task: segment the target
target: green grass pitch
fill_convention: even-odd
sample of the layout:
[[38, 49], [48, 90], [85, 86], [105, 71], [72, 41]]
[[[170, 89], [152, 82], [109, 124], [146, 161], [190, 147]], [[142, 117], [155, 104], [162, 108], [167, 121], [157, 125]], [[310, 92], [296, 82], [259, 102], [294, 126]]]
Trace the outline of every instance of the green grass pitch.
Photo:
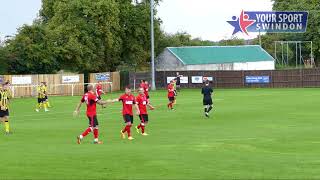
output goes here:
[[[225, 90], [215, 90], [214, 111], [209, 119], [204, 118], [200, 90], [184, 90], [179, 94], [175, 112], [167, 111], [166, 106], [167, 100], [165, 91], [159, 91], [151, 93], [152, 103], [158, 108], [150, 113], [150, 123], [147, 129], [149, 136], [145, 137], [139, 135], [132, 129], [135, 141], [121, 140], [119, 132], [124, 125], [120, 111], [121, 103], [116, 103], [105, 109], [98, 107], [98, 117], [100, 125], [100, 139], [105, 143], [101, 145], [92, 144], [93, 139], [92, 134], [88, 135], [81, 145], [76, 144], [76, 138], [87, 126], [87, 119], [84, 114], [86, 108], [82, 108], [80, 117], [74, 118], [72, 114], [81, 97], [49, 97], [53, 106], [48, 113], [34, 111], [36, 99], [14, 99], [12, 103], [11, 118], [11, 126], [13, 130], [13, 134], [7, 136], [3, 134], [3, 127], [1, 123], [0, 148], [0, 179], [155, 179], [306, 179], [320, 179], [320, 105], [320, 89], [247, 89]], [[117, 98], [119, 93], [112, 93], [103, 98]], [[135, 126], [139, 118], [135, 117]]]

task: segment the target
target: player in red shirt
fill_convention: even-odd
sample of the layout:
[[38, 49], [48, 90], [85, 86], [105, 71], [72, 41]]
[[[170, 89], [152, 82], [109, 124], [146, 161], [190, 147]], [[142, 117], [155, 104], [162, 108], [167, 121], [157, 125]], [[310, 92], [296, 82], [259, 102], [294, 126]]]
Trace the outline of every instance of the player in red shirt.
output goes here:
[[136, 104], [138, 105], [140, 113], [139, 117], [141, 121], [141, 123], [137, 126], [136, 127], [137, 132], [140, 133], [139, 130], [141, 127], [141, 131], [142, 135], [146, 136], [149, 134], [145, 133], [145, 127], [148, 123], [148, 119], [147, 106], [152, 110], [155, 108], [149, 103], [149, 101], [146, 96], [143, 88], [139, 88], [139, 94], [136, 98]]
[[94, 90], [93, 85], [89, 84], [87, 87], [88, 92], [84, 94], [74, 113], [76, 115], [78, 115], [81, 107], [82, 103], [86, 103], [87, 107], [87, 109], [86, 114], [89, 120], [89, 126], [81, 135], [77, 137], [77, 140], [78, 144], [81, 144], [82, 139], [86, 136], [92, 131], [93, 131], [94, 137], [94, 143], [97, 144], [102, 144], [102, 142], [98, 140], [98, 133], [99, 135], [98, 128], [98, 122], [96, 110], [96, 104], [104, 105], [110, 102], [114, 102], [112, 100], [104, 101], [98, 99], [94, 92]]
[[145, 84], [146, 86], [145, 81], [146, 80], [141, 80], [139, 87], [140, 88], [146, 89], [145, 88]]
[[175, 100], [174, 85], [174, 81], [172, 80], [171, 79], [170, 83], [167, 88], [168, 90], [168, 96], [169, 102], [167, 106], [169, 109], [173, 110], [173, 104]]
[[128, 86], [125, 90], [125, 94], [121, 95], [119, 99], [116, 99], [116, 101], [122, 101], [123, 107], [122, 112], [123, 118], [126, 124], [125, 128], [122, 130], [120, 132], [123, 139], [125, 138], [125, 132], [127, 132], [128, 138], [129, 140], [133, 140], [134, 139], [131, 135], [131, 129], [133, 122], [133, 115], [132, 106], [135, 106], [136, 110], [136, 114], [138, 115], [140, 114], [139, 109], [136, 103], [135, 98], [131, 93], [131, 88], [129, 87]]
[[144, 88], [145, 84], [145, 80], [141, 80], [140, 83], [139, 87], [142, 88]]
[[149, 85], [148, 81], [145, 81], [144, 92], [145, 96], [146, 94], [147, 99], [151, 98], [149, 96]]
[[96, 86], [96, 94], [98, 99], [101, 100], [101, 95], [104, 94], [105, 94], [105, 93], [102, 88], [102, 83], [100, 80]]
[[[102, 88], [102, 83], [100, 80], [96, 86], [96, 92], [95, 92], [98, 99], [101, 100], [102, 99], [101, 96], [102, 94], [106, 94], [105, 93]], [[106, 108], [103, 106], [102, 104], [102, 108]]]
[[147, 99], [151, 98], [149, 96], [149, 86], [148, 81], [142, 80], [141, 81], [140, 86], [138, 87], [143, 88], [144, 92], [145, 96], [146, 94]]

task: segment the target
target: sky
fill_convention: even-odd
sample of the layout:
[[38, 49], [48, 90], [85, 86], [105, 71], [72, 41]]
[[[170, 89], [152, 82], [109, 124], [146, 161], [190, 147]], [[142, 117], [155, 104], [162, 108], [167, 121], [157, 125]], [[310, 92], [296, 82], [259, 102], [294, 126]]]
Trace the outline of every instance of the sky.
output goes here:
[[[250, 11], [268, 11], [272, 10], [272, 4], [270, 0], [162, 0], [159, 7], [157, 7], [158, 11], [157, 16], [163, 20], [162, 28], [166, 33], [187, 32], [194, 38], [200, 38], [204, 40], [208, 40], [217, 41], [223, 39], [228, 39], [232, 37], [233, 27], [225, 21], [231, 20], [231, 17], [240, 15], [241, 10]], [[16, 34], [18, 28], [25, 24], [32, 24], [33, 20], [37, 17], [41, 6], [41, 0], [1, 0], [0, 19], [0, 38], [2, 39], [9, 34], [11, 36]], [[250, 36], [239, 33], [235, 37], [247, 39], [251, 39], [257, 36], [257, 33], [250, 33]]]
[[[163, 25], [162, 27], [165, 32], [172, 33], [179, 31], [185, 31], [193, 36], [193, 38], [200, 38], [204, 40], [210, 40], [217, 41], [223, 39], [231, 39], [234, 28], [225, 21], [231, 20], [232, 16], [239, 16], [242, 10], [247, 11], [272, 11], [272, 4], [270, 0], [163, 0], [160, 5], [158, 15], [163, 21]], [[257, 36], [257, 33], [250, 33], [249, 36], [241, 34], [236, 34], [238, 38], [251, 39]]]
[[32, 24], [33, 21], [37, 16], [41, 7], [41, 0], [0, 0], [0, 37], [2, 40], [5, 36], [9, 35], [11, 36], [17, 33], [17, 28], [21, 27], [24, 24]]

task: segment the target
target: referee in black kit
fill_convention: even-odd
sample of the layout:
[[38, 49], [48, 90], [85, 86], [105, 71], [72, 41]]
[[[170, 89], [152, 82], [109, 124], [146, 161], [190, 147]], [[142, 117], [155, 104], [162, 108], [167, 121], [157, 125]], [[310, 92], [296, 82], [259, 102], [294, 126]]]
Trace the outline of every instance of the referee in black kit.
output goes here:
[[182, 82], [180, 82], [182, 75], [179, 74], [179, 72], [176, 72], [176, 79], [175, 77], [176, 81], [176, 85], [177, 91], [180, 91], [180, 83]]
[[211, 82], [207, 81], [206, 80], [205, 85], [202, 89], [203, 98], [203, 102], [205, 115], [207, 117], [209, 117], [209, 113], [212, 109], [213, 107], [212, 96], [211, 98], [213, 91], [213, 90], [210, 86], [209, 87], [210, 83]]

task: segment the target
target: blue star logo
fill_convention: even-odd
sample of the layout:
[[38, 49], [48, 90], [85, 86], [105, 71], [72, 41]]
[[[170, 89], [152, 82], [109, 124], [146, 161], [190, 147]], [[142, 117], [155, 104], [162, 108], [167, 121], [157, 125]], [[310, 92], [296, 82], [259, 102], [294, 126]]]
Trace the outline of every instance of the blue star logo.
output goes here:
[[240, 19], [235, 16], [233, 16], [232, 19], [232, 21], [226, 21], [235, 28], [232, 35], [236, 34], [238, 32], [242, 32], [239, 21], [239, 20]]

